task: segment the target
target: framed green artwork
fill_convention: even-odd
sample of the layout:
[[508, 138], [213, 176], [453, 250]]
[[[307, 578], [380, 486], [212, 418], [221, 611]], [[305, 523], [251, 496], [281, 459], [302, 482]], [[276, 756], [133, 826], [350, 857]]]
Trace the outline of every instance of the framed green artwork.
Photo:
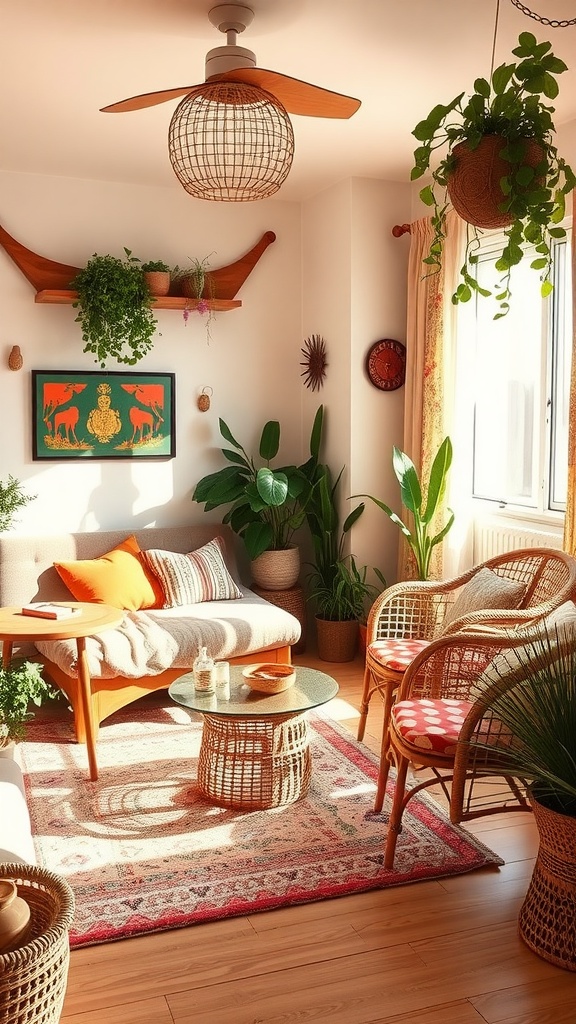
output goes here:
[[32, 370], [33, 460], [90, 458], [97, 459], [170, 459], [175, 457], [175, 375], [170, 373], [117, 372], [99, 371], [50, 371]]

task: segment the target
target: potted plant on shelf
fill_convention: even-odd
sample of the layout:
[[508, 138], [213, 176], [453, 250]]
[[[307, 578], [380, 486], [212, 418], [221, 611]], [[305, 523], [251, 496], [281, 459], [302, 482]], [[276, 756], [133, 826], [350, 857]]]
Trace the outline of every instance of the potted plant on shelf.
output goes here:
[[[574, 616], [572, 625], [549, 630], [541, 637], [511, 651], [499, 666], [498, 674], [501, 678], [481, 693], [488, 712], [503, 724], [500, 742], [490, 744], [490, 757], [496, 752], [507, 774], [529, 782], [528, 793], [539, 834], [540, 846], [532, 878], [519, 915], [520, 936], [535, 953], [560, 967], [576, 972], [576, 636]], [[485, 749], [477, 734], [472, 745]]]
[[[519, 60], [496, 67], [489, 79], [476, 78], [473, 95], [460, 94], [447, 105], [439, 104], [412, 131], [419, 144], [414, 153], [413, 181], [430, 171], [433, 181], [419, 192], [422, 202], [433, 208], [432, 221], [434, 236], [425, 263], [433, 269], [440, 267], [445, 233], [445, 218], [449, 199], [456, 212], [475, 229], [469, 236], [460, 282], [452, 298], [452, 302], [468, 301], [474, 292], [485, 297], [493, 292], [480, 286], [474, 273], [476, 260], [477, 228], [504, 228], [505, 241], [495, 267], [503, 276], [497, 286], [498, 316], [504, 316], [509, 307], [511, 269], [523, 259], [528, 246], [532, 253], [531, 267], [540, 272], [543, 297], [552, 291], [550, 238], [565, 237], [565, 230], [560, 225], [565, 213], [565, 197], [576, 186], [576, 179], [570, 166], [558, 155], [554, 142], [553, 107], [548, 103], [558, 95], [556, 76], [567, 70], [566, 64], [552, 53], [550, 42], [538, 43], [533, 33], [523, 32], [513, 53]], [[431, 171], [433, 154], [446, 145], [447, 153]]]
[[0, 480], [0, 531], [5, 531], [9, 530], [13, 527], [15, 515], [19, 509], [24, 507], [37, 497], [36, 495], [28, 495], [23, 492], [21, 482], [11, 475], [9, 475], [6, 480]]
[[144, 276], [144, 280], [152, 297], [162, 297], [168, 295], [170, 289], [171, 279], [171, 269], [169, 265], [163, 261], [160, 260], [156, 261], [148, 261], [142, 264], [142, 271]]
[[111, 358], [122, 364], [134, 365], [151, 350], [157, 323], [150, 307], [150, 293], [145, 283], [140, 260], [125, 248], [125, 259], [104, 255], [94, 254], [72, 283], [72, 287], [79, 295], [73, 305], [79, 311], [76, 320], [81, 326], [84, 352], [92, 352], [103, 369]]
[[222, 518], [244, 542], [251, 564], [252, 580], [265, 590], [289, 589], [297, 582], [300, 570], [300, 550], [293, 542], [294, 534], [304, 521], [304, 513], [299, 500], [306, 483], [302, 471], [296, 466], [273, 468], [271, 464], [278, 454], [280, 442], [280, 425], [278, 421], [269, 421], [263, 426], [258, 451], [260, 465], [235, 438], [224, 420], [219, 419], [220, 434], [233, 447], [220, 449], [229, 464], [216, 472], [203, 477], [196, 485], [192, 497], [194, 501], [205, 503], [205, 512], [226, 505], [231, 506]]
[[57, 693], [43, 678], [41, 674], [42, 665], [21, 659], [16, 659], [7, 666], [0, 668], [0, 752], [7, 751], [24, 736], [26, 723], [34, 716], [29, 709], [31, 703], [38, 707], [46, 697], [55, 697]]
[[447, 522], [435, 535], [431, 535], [432, 525], [445, 497], [448, 473], [452, 460], [452, 446], [450, 438], [446, 437], [442, 442], [434, 458], [427, 487], [423, 488], [412, 460], [395, 446], [393, 448], [393, 469], [400, 485], [401, 502], [412, 516], [413, 525], [412, 529], [384, 502], [368, 494], [356, 494], [352, 498], [367, 498], [375, 502], [400, 529], [411, 549], [414, 558], [418, 580], [428, 580], [431, 556], [435, 546], [442, 542], [454, 523], [454, 514], [449, 508]]

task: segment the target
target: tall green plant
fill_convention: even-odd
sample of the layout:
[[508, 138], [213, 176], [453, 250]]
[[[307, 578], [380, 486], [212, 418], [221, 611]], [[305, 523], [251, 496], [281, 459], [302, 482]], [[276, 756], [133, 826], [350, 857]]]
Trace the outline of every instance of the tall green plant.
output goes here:
[[452, 446], [450, 438], [446, 437], [441, 444], [431, 466], [430, 475], [427, 488], [421, 483], [414, 465], [410, 458], [396, 447], [393, 447], [393, 469], [400, 485], [400, 496], [402, 504], [412, 516], [412, 528], [384, 502], [372, 495], [364, 494], [354, 495], [353, 498], [368, 498], [380, 507], [394, 524], [398, 526], [412, 550], [417, 567], [418, 579], [428, 580], [432, 551], [444, 538], [454, 523], [454, 513], [448, 508], [448, 520], [436, 534], [432, 534], [434, 520], [444, 501], [448, 474], [452, 460]]
[[[334, 481], [329, 465], [320, 462], [324, 410], [321, 405], [316, 414], [311, 434], [310, 459], [301, 468], [306, 480], [306, 488], [303, 494], [305, 515], [313, 546], [313, 561], [307, 579], [308, 596], [313, 602], [320, 617], [336, 620], [363, 618], [365, 601], [376, 595], [378, 588], [366, 582], [367, 567], [358, 567], [353, 556], [345, 557], [344, 549], [346, 536], [363, 513], [365, 506], [362, 502], [350, 512], [340, 528], [339, 497], [338, 493], [344, 466]], [[384, 588], [387, 584], [379, 570], [373, 569]]]
[[36, 495], [28, 495], [23, 492], [21, 482], [10, 474], [6, 480], [0, 480], [0, 531], [7, 531], [13, 527], [15, 516], [18, 510], [24, 507], [29, 503], [36, 498]]

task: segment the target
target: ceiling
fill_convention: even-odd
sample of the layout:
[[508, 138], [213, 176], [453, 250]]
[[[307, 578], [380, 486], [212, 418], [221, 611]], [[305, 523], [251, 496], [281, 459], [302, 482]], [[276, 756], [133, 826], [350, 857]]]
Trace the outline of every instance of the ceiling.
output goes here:
[[[0, 0], [0, 21], [2, 37], [0, 128], [0, 170], [178, 187], [167, 157], [167, 128], [177, 101], [130, 113], [104, 114], [98, 108], [135, 94], [203, 82], [205, 52], [225, 43], [225, 37], [212, 26], [206, 14], [219, 0]], [[410, 130], [438, 102], [447, 102], [460, 92], [470, 90], [475, 77], [489, 75], [497, 0], [245, 0], [255, 11], [254, 21], [237, 42], [255, 51], [258, 65], [360, 98], [362, 107], [349, 121], [292, 116], [295, 134], [295, 155], [292, 169], [277, 198], [300, 201], [344, 178], [359, 176], [407, 182], [415, 143]], [[555, 103], [557, 125], [576, 118], [576, 27], [550, 28], [537, 23], [514, 8], [509, 0], [500, 0], [495, 64], [507, 61], [521, 31], [533, 31], [540, 41], [548, 39], [570, 70], [560, 77], [560, 95]], [[576, 15], [574, 0], [525, 0], [531, 9], [550, 18], [569, 19]]]

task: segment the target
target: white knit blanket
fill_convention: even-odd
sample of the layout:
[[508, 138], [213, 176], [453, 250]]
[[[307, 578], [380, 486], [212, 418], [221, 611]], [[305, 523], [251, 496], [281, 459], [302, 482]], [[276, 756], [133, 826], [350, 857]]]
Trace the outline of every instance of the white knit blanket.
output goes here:
[[[297, 642], [300, 636], [301, 625], [295, 617], [247, 590], [240, 600], [209, 602], [164, 610], [126, 612], [121, 625], [87, 638], [86, 647], [91, 677], [112, 678], [120, 675], [131, 678], [157, 675], [169, 668], [191, 668], [200, 646], [206, 646], [213, 658], [226, 660], [238, 656]], [[77, 647], [75, 639], [54, 641], [37, 641], [35, 645], [38, 651], [71, 677], [77, 674]]]

